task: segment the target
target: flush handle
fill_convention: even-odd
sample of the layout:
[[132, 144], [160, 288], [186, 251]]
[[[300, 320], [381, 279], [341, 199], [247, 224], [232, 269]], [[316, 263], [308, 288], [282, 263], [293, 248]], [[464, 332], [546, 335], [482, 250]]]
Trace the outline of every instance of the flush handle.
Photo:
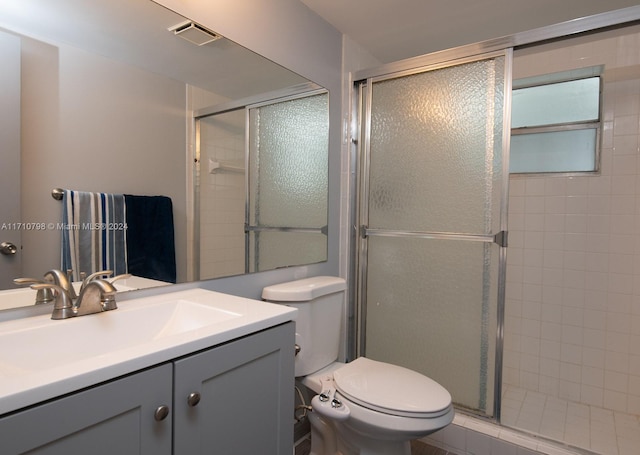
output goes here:
[[197, 406], [201, 399], [201, 394], [197, 392], [193, 392], [187, 396], [187, 402], [190, 407], [194, 407]]
[[169, 414], [169, 407], [166, 405], [161, 405], [155, 410], [154, 415], [154, 419], [159, 422], [160, 421], [164, 420]]

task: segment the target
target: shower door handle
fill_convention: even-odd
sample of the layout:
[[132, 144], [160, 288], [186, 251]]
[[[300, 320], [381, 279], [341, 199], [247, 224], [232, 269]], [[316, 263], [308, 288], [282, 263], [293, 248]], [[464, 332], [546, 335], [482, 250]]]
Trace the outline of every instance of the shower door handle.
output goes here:
[[366, 225], [361, 225], [359, 230], [360, 238], [365, 239], [370, 236], [393, 237], [432, 239], [447, 239], [454, 240], [471, 241], [489, 243], [494, 243], [502, 247], [507, 247], [508, 231], [501, 231], [496, 234], [474, 234], [446, 232], [414, 231], [394, 230], [386, 229], [370, 228]]

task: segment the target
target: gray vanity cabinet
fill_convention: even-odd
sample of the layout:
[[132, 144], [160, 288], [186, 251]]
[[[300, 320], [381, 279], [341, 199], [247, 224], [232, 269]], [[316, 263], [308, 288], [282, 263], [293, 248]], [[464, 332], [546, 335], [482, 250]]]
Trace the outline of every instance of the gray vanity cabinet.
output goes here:
[[75, 393], [19, 412], [0, 419], [0, 454], [9, 455], [26, 453], [41, 455], [130, 455], [171, 455], [172, 426], [171, 417], [157, 422], [153, 416], [159, 406], [172, 404], [172, 364], [165, 364], [157, 367]]
[[252, 335], [180, 360], [175, 362], [174, 381], [175, 394], [174, 411], [174, 454], [179, 455], [214, 454], [245, 455], [274, 455], [291, 454], [293, 450], [294, 363], [294, 323], [289, 323], [282, 326]]
[[243, 455], [279, 455], [293, 453], [294, 349], [294, 322], [288, 323], [259, 332], [99, 385], [52, 400], [0, 418], [0, 455], [11, 455], [27, 453], [37, 455], [185, 455], [206, 454]]

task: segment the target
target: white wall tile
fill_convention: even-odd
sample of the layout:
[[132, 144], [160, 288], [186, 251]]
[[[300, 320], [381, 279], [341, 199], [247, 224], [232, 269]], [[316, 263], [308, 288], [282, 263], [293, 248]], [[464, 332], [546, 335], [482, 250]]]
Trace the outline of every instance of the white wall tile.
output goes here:
[[[523, 76], [569, 69], [573, 65], [595, 62], [607, 64], [603, 97], [604, 109], [600, 175], [511, 177], [513, 206], [510, 210], [511, 226], [517, 233], [508, 257], [510, 274], [506, 292], [515, 308], [509, 312], [509, 336], [505, 338], [505, 349], [509, 354], [509, 371], [504, 377], [507, 384], [531, 387], [573, 402], [567, 404], [565, 441], [571, 444], [593, 444], [588, 448], [608, 453], [607, 445], [623, 445], [600, 431], [590, 436], [588, 403], [609, 408], [609, 412], [596, 417], [612, 419], [612, 411], [640, 413], [640, 77], [613, 80], [609, 75], [621, 65], [640, 65], [640, 33], [637, 26], [632, 33], [603, 39], [577, 39], [574, 49], [563, 49], [560, 45], [549, 46], [553, 55], [516, 55], [513, 72]], [[516, 455], [536, 449], [525, 445], [514, 452], [516, 442], [503, 439], [505, 454]], [[550, 414], [538, 424], [550, 431], [554, 431]], [[536, 418], [522, 419], [523, 424], [535, 425]], [[546, 453], [556, 455], [550, 448]]]

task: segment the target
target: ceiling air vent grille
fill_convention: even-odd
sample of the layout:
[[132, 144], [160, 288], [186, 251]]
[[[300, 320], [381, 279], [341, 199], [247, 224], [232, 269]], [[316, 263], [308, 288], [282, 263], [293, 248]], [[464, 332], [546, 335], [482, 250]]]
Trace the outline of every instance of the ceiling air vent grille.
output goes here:
[[192, 21], [187, 21], [169, 28], [168, 30], [174, 32], [174, 34], [190, 42], [199, 46], [210, 43], [223, 37]]

